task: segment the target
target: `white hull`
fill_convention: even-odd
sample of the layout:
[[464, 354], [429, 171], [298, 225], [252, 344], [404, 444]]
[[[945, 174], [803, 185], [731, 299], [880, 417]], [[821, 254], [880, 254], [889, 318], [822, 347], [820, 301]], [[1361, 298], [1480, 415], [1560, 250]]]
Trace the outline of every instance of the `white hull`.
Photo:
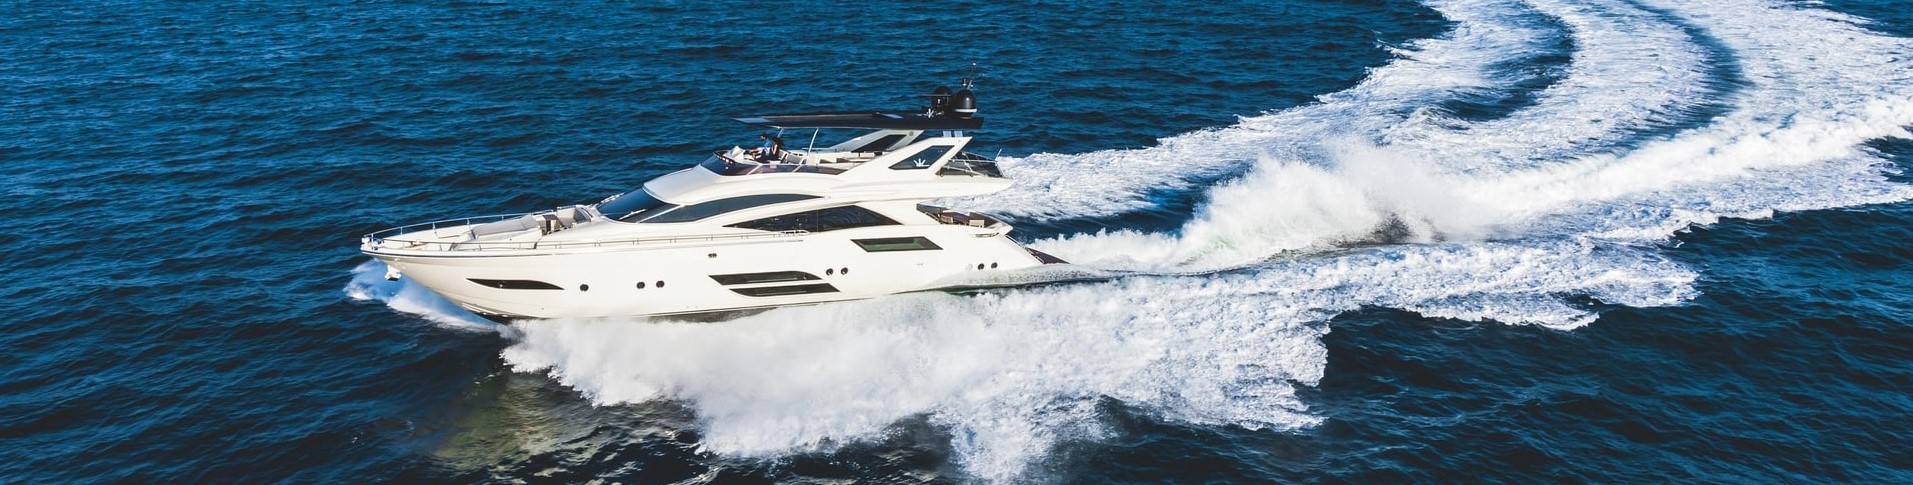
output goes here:
[[[673, 315], [749, 309], [868, 298], [897, 293], [977, 284], [990, 280], [990, 274], [1039, 266], [1041, 262], [1018, 244], [993, 229], [955, 225], [913, 225], [872, 227], [714, 242], [705, 241], [631, 245], [626, 247], [563, 249], [543, 253], [531, 250], [513, 253], [382, 250], [366, 251], [409, 279], [474, 312], [493, 318], [544, 318]], [[942, 248], [935, 250], [868, 252], [851, 240], [921, 235]], [[782, 281], [724, 283], [712, 276], [769, 274], [794, 271]], [[546, 283], [557, 288], [497, 288], [498, 281]], [[790, 280], [805, 275], [818, 279]]]

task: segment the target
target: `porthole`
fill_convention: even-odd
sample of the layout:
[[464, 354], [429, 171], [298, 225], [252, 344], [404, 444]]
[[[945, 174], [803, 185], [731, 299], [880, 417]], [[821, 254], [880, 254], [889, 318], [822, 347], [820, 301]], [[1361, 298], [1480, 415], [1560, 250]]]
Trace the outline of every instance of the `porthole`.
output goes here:
[[661, 289], [665, 287], [665, 282], [661, 280], [660, 280], [655, 283], [656, 287]]
[[585, 291], [589, 291], [589, 287], [590, 288], [588, 284], [581, 284], [579, 288], [581, 292]]
[[645, 289], [648, 283], [641, 281], [637, 282], [636, 281], [635, 287], [638, 289]]
[[714, 259], [718, 256], [717, 253], [708, 253], [706, 258]]
[[849, 272], [849, 270], [846, 266], [845, 268], [841, 268], [839, 272], [841, 274], [847, 275]]
[[985, 268], [985, 264], [980, 263], [976, 265], [976, 269], [978, 270], [982, 270]]
[[998, 267], [998, 263], [994, 262], [993, 262], [988, 266], [992, 269], [996, 269]]
[[827, 269], [826, 271], [826, 275], [834, 275], [836, 271], [835, 269]]

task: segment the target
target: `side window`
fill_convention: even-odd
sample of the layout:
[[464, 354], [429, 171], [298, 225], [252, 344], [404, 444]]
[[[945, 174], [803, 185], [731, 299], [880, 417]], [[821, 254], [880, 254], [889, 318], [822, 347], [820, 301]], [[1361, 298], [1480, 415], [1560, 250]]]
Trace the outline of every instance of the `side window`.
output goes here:
[[692, 205], [677, 207], [662, 211], [653, 210], [635, 222], [648, 223], [667, 223], [695, 221], [730, 212], [759, 206], [817, 198], [816, 196], [797, 194], [764, 194], [720, 199]]
[[624, 221], [636, 221], [652, 211], [663, 212], [676, 207], [675, 205], [667, 204], [652, 196], [642, 189], [638, 189], [618, 196], [606, 202], [601, 203], [598, 208], [601, 214], [609, 218]]
[[894, 145], [903, 139], [905, 135], [899, 134], [885, 135], [879, 139], [859, 147], [850, 151], [855, 152], [876, 152], [885, 150]]
[[897, 238], [856, 239], [851, 240], [867, 252], [882, 252], [928, 250], [938, 250], [943, 249], [925, 237], [901, 237]]
[[783, 215], [754, 220], [730, 225], [732, 227], [776, 232], [798, 230], [818, 232], [869, 226], [894, 225], [900, 224], [884, 216], [858, 206], [845, 206]]
[[887, 217], [864, 208], [855, 206], [845, 206], [817, 211], [817, 229], [813, 229], [818, 232], [859, 227], [890, 225], [898, 225], [899, 223]]
[[903, 170], [926, 169], [953, 149], [955, 145], [932, 145], [909, 157], [890, 166], [891, 170]]

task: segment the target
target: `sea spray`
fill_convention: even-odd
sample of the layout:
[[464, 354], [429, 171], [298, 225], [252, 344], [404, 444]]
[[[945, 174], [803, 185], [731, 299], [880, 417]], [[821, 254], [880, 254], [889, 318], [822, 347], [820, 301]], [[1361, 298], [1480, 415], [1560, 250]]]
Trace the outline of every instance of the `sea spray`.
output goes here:
[[354, 300], [377, 300], [400, 312], [417, 315], [444, 326], [468, 330], [510, 332], [509, 328], [492, 323], [425, 288], [402, 278], [395, 281], [385, 279], [387, 268], [385, 264], [376, 260], [369, 260], [352, 269], [352, 278], [343, 291]]
[[1264, 159], [1246, 176], [1211, 188], [1209, 202], [1198, 207], [1195, 217], [1177, 232], [1168, 234], [1119, 231], [1056, 238], [1032, 243], [1040, 249], [1089, 266], [1160, 272], [1197, 272], [1214, 271], [1260, 262], [1287, 252], [1325, 251], [1361, 242], [1431, 242], [1439, 240], [1471, 240], [1485, 238], [1498, 213], [1492, 206], [1467, 199], [1455, 192], [1460, 183], [1426, 170], [1429, 165], [1411, 153], [1373, 146], [1359, 140], [1345, 139], [1328, 147], [1331, 156], [1325, 165]]

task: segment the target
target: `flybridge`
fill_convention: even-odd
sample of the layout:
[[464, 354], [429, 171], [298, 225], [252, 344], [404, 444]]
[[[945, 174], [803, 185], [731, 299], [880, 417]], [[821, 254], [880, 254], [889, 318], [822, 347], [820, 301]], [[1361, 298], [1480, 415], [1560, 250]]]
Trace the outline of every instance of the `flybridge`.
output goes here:
[[739, 118], [735, 120], [751, 125], [775, 128], [848, 128], [926, 131], [943, 130], [975, 130], [982, 126], [982, 118], [959, 118], [952, 116], [929, 116], [922, 113], [903, 114], [879, 112], [846, 112], [832, 113], [772, 115]]
[[850, 128], [923, 131], [943, 130], [956, 131], [981, 129], [983, 120], [976, 116], [976, 99], [966, 79], [964, 88], [953, 92], [947, 87], [939, 87], [926, 96], [931, 102], [928, 109], [920, 113], [895, 113], [874, 111], [771, 115], [734, 118], [746, 124], [776, 128]]
[[[1003, 177], [990, 159], [961, 151], [971, 141], [964, 132], [981, 128], [983, 120], [976, 116], [976, 99], [966, 80], [963, 90], [953, 91], [947, 87], [939, 87], [929, 94], [930, 105], [922, 112], [890, 112], [874, 111], [768, 115], [735, 119], [748, 124], [777, 128], [811, 128], [810, 143], [802, 149], [785, 149], [780, 138], [770, 138], [762, 148], [746, 151], [739, 146], [716, 154], [699, 165], [719, 175], [732, 176], [772, 173], [811, 173], [833, 175], [849, 171], [869, 162], [880, 162], [891, 171], [901, 174], [921, 170], [940, 176]], [[862, 135], [820, 147], [816, 145], [818, 133], [827, 128], [867, 130]]]

